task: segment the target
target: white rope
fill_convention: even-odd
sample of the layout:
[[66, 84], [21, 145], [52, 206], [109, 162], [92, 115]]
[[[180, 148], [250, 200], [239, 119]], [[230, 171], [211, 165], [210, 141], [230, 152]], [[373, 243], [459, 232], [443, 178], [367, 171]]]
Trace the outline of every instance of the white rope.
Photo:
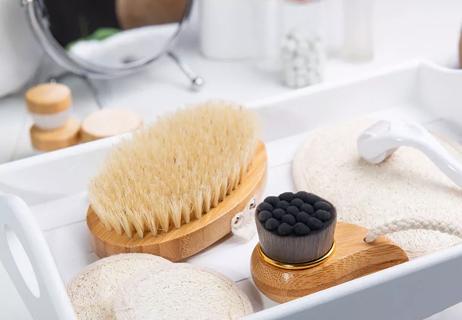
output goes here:
[[462, 238], [462, 230], [460, 226], [456, 225], [443, 221], [435, 219], [422, 218], [418, 217], [414, 217], [410, 218], [403, 218], [391, 221], [382, 225], [373, 228], [368, 231], [368, 233], [364, 239], [365, 242], [370, 243], [376, 240], [379, 236], [400, 231], [413, 230], [419, 229], [437, 231], [447, 234], [453, 235]]

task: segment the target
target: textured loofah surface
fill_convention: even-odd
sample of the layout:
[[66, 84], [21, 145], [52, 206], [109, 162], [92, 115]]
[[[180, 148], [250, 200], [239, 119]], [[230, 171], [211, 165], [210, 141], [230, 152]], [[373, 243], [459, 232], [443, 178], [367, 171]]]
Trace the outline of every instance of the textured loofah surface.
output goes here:
[[118, 320], [143, 320], [154, 319], [158, 320], [171, 319], [211, 319], [238, 319], [252, 312], [252, 307], [246, 295], [238, 289], [234, 282], [218, 274], [188, 265], [176, 264], [171, 268], [166, 268], [155, 273], [149, 273], [142, 274], [134, 280], [129, 281], [126, 285], [121, 286], [115, 297], [113, 307], [114, 318]]
[[155, 235], [162, 231], [166, 232], [200, 217], [214, 207], [239, 185], [242, 177], [248, 168], [257, 146], [258, 127], [255, 114], [239, 106], [221, 102], [210, 102], [195, 107], [187, 108], [157, 121], [152, 127], [139, 131], [130, 139], [121, 143], [112, 151], [99, 174], [92, 180], [89, 190], [89, 199], [91, 206], [100, 220], [107, 228], [131, 237], [135, 232], [141, 239], [147, 231]]
[[143, 273], [147, 274], [156, 272], [163, 267], [173, 265], [172, 263], [165, 259], [153, 255], [145, 254], [121, 254], [102, 259], [88, 266], [71, 281], [68, 286], [68, 293], [77, 316], [78, 320], [108, 320], [112, 319], [111, 311], [113, 296], [121, 284], [125, 282], [136, 274]]
[[[374, 122], [373, 120], [361, 120], [330, 127], [321, 128], [310, 133], [293, 160], [293, 177], [297, 189], [315, 193], [331, 201], [336, 207], [339, 220], [357, 224], [369, 228], [382, 224], [396, 218], [421, 216], [441, 219], [453, 223], [459, 223], [462, 204], [462, 190], [451, 182], [433, 163], [417, 150], [405, 147], [397, 150], [389, 159], [378, 165], [372, 165], [361, 159], [357, 152], [356, 140], [360, 133]], [[389, 238], [406, 250], [411, 257], [417, 256], [456, 244], [461, 240], [456, 237], [432, 231], [413, 230], [390, 234]], [[452, 153], [461, 154], [449, 145], [445, 144]]]

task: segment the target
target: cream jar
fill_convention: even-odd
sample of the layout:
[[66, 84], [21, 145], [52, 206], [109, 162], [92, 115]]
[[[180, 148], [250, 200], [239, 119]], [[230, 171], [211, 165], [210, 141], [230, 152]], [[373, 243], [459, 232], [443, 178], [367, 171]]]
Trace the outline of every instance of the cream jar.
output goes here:
[[52, 130], [64, 126], [69, 118], [71, 109], [72, 101], [71, 91], [66, 85], [55, 83], [46, 83], [44, 84], [40, 84], [29, 89], [26, 93], [25, 98], [28, 109], [33, 119], [35, 126], [43, 130]]

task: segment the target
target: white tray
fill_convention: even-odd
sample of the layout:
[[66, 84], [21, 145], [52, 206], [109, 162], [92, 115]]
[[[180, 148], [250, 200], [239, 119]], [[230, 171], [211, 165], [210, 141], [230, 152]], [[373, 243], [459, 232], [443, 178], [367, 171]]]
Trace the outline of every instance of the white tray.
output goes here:
[[[109, 148], [121, 138], [115, 137], [6, 164], [0, 166], [0, 190], [17, 195], [26, 203], [13, 196], [0, 196], [0, 259], [34, 319], [43, 320], [73, 319], [72, 311], [62, 283], [67, 281], [86, 265], [95, 260], [85, 222], [87, 204], [86, 187], [90, 177], [95, 173]], [[332, 85], [323, 85], [296, 91], [249, 105], [257, 109], [264, 122], [264, 136], [269, 156], [269, 176], [265, 194], [274, 194], [293, 189], [290, 166], [293, 155], [308, 131], [318, 126], [370, 114], [383, 118], [407, 118], [421, 122], [427, 127], [460, 142], [462, 138], [462, 72], [444, 69], [425, 62], [416, 61], [357, 81]], [[188, 262], [213, 268], [231, 277], [249, 294], [257, 311], [247, 319], [278, 319], [290, 317], [294, 319], [421, 319], [462, 301], [462, 281], [458, 273], [462, 268], [462, 246], [457, 246], [281, 305], [277, 305], [264, 297], [257, 291], [249, 278], [249, 265], [250, 253], [257, 239], [243, 245], [232, 237], [194, 257]], [[22, 313], [6, 304], [16, 293], [4, 291], [9, 287], [4, 275], [0, 272], [0, 302], [6, 306], [0, 313], [0, 319], [9, 319]], [[25, 283], [34, 283], [40, 292], [39, 298], [32, 295]], [[27, 266], [27, 258], [19, 243], [13, 239], [20, 239], [33, 266]], [[25, 282], [17, 267], [24, 270]]]

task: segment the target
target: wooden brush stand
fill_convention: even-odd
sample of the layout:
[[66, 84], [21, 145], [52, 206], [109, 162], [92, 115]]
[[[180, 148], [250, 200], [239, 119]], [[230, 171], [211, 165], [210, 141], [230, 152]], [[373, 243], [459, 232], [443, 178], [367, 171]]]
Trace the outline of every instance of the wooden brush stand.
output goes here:
[[335, 247], [319, 260], [304, 264], [281, 264], [277, 265], [262, 252], [259, 245], [254, 249], [251, 258], [251, 271], [254, 282], [259, 289], [272, 300], [282, 303], [337, 285], [362, 276], [408, 261], [406, 253], [400, 248], [384, 237], [378, 238], [374, 243], [368, 244], [363, 240], [367, 233], [367, 229], [353, 224], [338, 222], [335, 233]]

